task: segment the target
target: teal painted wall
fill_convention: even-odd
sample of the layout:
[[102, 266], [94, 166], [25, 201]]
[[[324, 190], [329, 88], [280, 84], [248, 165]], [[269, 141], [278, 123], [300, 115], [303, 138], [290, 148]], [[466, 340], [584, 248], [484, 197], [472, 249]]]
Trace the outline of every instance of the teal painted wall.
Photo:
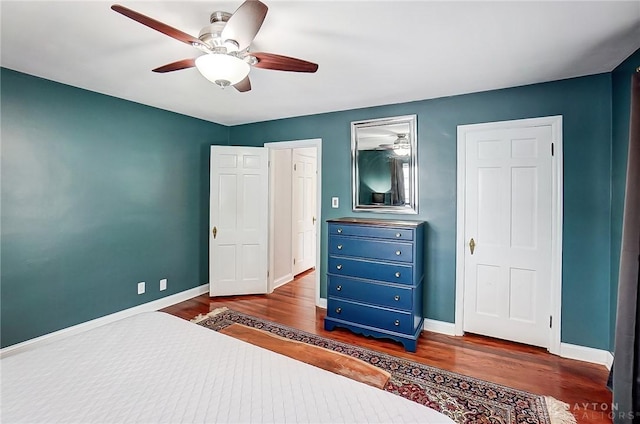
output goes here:
[[[227, 144], [229, 132], [227, 127], [40, 79], [3, 68], [1, 72], [1, 266], [1, 343], [3, 347], [201, 285], [208, 281], [208, 232], [201, 229], [208, 228], [208, 161], [210, 144]], [[160, 278], [168, 278], [170, 288], [161, 294], [158, 286]], [[138, 281], [147, 282], [147, 293], [137, 296], [136, 291]]]
[[633, 74], [640, 65], [640, 48], [617, 67], [612, 73], [612, 148], [611, 203], [612, 207], [611, 226], [611, 277], [610, 312], [610, 350], [613, 351], [614, 345], [618, 284], [620, 254], [624, 205], [627, 163], [630, 119], [631, 83], [631, 78]]
[[[265, 142], [317, 138], [323, 138], [323, 220], [344, 216], [371, 216], [393, 218], [398, 216], [351, 212], [350, 151], [350, 122], [397, 115], [418, 114], [420, 214], [416, 218], [429, 222], [427, 231], [425, 316], [432, 319], [454, 322], [455, 283], [456, 125], [554, 115], [564, 115], [564, 229], [562, 342], [607, 349], [611, 342], [613, 250], [616, 243], [615, 224], [610, 199], [619, 186], [612, 182], [612, 155], [615, 168], [620, 146], [612, 148], [612, 113], [619, 99], [611, 93], [618, 87], [608, 74], [467, 95], [264, 122], [230, 128], [1, 69], [2, 144], [1, 241], [2, 347], [162, 297], [156, 288], [159, 278], [169, 278], [169, 289], [163, 296], [189, 289], [207, 281], [207, 233], [199, 230], [208, 225], [208, 160], [209, 144], [261, 145]], [[326, 225], [322, 224], [322, 276], [326, 269]], [[138, 297], [135, 291], [137, 281], [147, 281], [147, 293]], [[337, 209], [330, 208], [331, 196], [340, 196], [341, 206]], [[46, 310], [46, 321], [36, 316]]]
[[[456, 125], [556, 115], [563, 115], [564, 160], [563, 302], [562, 342], [604, 349], [610, 346], [610, 250], [611, 224], [610, 220], [611, 130], [611, 73], [593, 76], [480, 93], [400, 104], [292, 118], [230, 127], [230, 144], [260, 146], [265, 142], [322, 138], [322, 198], [321, 255], [322, 297], [326, 292], [326, 279], [327, 234], [326, 219], [344, 216], [372, 216], [397, 219], [397, 215], [354, 213], [351, 209], [350, 152], [350, 122], [399, 115], [418, 114], [419, 185], [419, 215], [412, 218], [428, 221], [426, 255], [425, 317], [450, 322], [454, 322], [455, 282], [456, 179]], [[333, 195], [340, 197], [340, 208], [333, 210], [330, 206]]]
[[383, 193], [390, 193], [385, 195], [385, 200], [390, 205], [391, 175], [390, 159], [391, 155], [388, 151], [364, 150], [359, 152], [358, 157], [358, 168], [360, 185], [359, 188], [359, 203], [366, 205], [373, 203], [372, 195], [374, 192]]

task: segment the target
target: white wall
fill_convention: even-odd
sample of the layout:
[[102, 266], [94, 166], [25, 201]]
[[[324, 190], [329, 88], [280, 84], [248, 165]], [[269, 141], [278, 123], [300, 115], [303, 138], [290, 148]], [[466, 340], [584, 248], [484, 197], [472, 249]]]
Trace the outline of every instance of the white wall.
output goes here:
[[272, 230], [276, 237], [270, 237], [273, 241], [273, 289], [293, 279], [292, 259], [293, 255], [292, 248], [292, 210], [291, 206], [292, 184], [292, 149], [271, 149], [271, 168], [272, 182], [271, 186], [273, 203], [272, 207], [273, 219], [273, 226]]

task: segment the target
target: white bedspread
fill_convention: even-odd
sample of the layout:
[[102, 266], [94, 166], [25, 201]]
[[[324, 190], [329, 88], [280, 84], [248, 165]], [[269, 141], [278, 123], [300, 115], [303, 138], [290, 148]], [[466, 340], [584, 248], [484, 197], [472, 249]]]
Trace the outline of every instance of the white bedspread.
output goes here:
[[141, 314], [26, 352], [1, 360], [1, 422], [6, 423], [20, 422], [29, 423], [167, 423], [190, 422], [317, 422], [452, 423], [443, 415], [426, 407], [389, 393], [269, 351], [163, 313], [156, 312]]
[[221, 422], [385, 422], [452, 423], [445, 416], [433, 410], [392, 394], [286, 357], [160, 312], [152, 312], [138, 315], [29, 351], [2, 359], [1, 422], [6, 423], [20, 422], [29, 423], [135, 423]]

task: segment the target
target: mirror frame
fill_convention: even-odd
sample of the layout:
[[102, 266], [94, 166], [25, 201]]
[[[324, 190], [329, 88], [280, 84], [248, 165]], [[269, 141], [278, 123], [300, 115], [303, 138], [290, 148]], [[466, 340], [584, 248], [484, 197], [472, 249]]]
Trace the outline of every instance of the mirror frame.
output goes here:
[[[356, 212], [362, 211], [384, 213], [418, 214], [418, 160], [417, 149], [418, 145], [417, 140], [417, 115], [405, 115], [400, 116], [351, 122], [351, 151], [352, 173], [352, 209]], [[359, 194], [360, 184], [358, 164], [358, 140], [357, 135], [358, 129], [399, 124], [409, 124], [409, 142], [411, 147], [411, 151], [409, 157], [409, 181], [410, 185], [409, 190], [409, 203], [403, 206], [366, 204], [361, 204], [359, 200]]]

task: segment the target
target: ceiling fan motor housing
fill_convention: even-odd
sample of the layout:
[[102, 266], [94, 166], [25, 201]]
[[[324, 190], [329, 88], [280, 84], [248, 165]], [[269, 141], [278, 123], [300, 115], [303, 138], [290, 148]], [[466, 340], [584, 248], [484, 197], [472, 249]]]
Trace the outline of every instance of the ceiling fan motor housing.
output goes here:
[[221, 36], [227, 22], [233, 14], [221, 11], [216, 11], [211, 14], [210, 20], [211, 25], [205, 26], [200, 32], [198, 38], [203, 42], [212, 48], [212, 50], [222, 53], [238, 52], [239, 48], [238, 43], [234, 40], [223, 40]]

